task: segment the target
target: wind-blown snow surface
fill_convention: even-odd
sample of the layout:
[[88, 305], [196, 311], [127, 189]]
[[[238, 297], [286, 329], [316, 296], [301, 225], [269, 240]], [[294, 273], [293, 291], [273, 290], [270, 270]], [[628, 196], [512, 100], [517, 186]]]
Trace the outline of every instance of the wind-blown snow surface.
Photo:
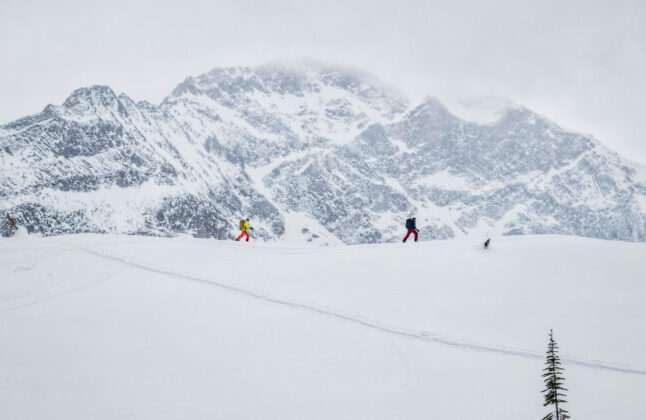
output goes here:
[[553, 327], [564, 361], [570, 411], [576, 419], [643, 419], [646, 415], [646, 287], [643, 280], [645, 244], [555, 236], [496, 237], [488, 251], [467, 240], [322, 248], [227, 242], [183, 237], [175, 239], [108, 235], [82, 235], [36, 238], [24, 236], [0, 240], [0, 405], [5, 419], [220, 419], [525, 419], [543, 416], [541, 371], [548, 330]]

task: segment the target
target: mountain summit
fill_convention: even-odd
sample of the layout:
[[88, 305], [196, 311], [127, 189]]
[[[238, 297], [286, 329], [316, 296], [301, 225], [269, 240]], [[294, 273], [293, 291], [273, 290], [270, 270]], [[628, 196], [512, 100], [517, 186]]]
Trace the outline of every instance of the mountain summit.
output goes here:
[[239, 218], [251, 218], [259, 238], [347, 244], [401, 240], [404, 219], [416, 214], [422, 240], [488, 234], [530, 234], [553, 233], [646, 242], [646, 177], [643, 170], [626, 161], [593, 138], [568, 131], [519, 105], [499, 110], [497, 120], [485, 123], [462, 120], [433, 97], [412, 106], [402, 94], [359, 71], [315, 64], [301, 66], [274, 64], [255, 67], [217, 68], [205, 74], [183, 80], [159, 106], [134, 101], [103, 86], [78, 89], [60, 106], [48, 105], [43, 112], [0, 127], [0, 211], [14, 214], [27, 229], [49, 235], [76, 232], [111, 232], [154, 235], [187, 233], [200, 237], [233, 238]]

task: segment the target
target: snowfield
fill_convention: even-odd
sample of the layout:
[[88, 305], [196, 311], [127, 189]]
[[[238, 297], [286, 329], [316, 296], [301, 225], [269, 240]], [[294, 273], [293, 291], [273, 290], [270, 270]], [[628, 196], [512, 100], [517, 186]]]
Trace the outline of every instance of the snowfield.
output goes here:
[[646, 244], [557, 236], [494, 237], [490, 250], [471, 240], [325, 247], [211, 240], [182, 237], [173, 239], [114, 235], [77, 235], [42, 238], [22, 236], [0, 239], [0, 403], [2, 419], [445, 419], [540, 419], [544, 414], [541, 374], [549, 331], [552, 327], [563, 358], [570, 413], [577, 419], [646, 419]]

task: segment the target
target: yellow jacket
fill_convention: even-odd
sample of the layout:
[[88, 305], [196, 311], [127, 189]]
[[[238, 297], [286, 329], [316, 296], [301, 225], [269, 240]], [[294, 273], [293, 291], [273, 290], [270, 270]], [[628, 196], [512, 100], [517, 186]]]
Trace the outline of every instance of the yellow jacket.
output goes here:
[[242, 230], [246, 232], [250, 227], [249, 221], [244, 221], [244, 223], [242, 227], [243, 228]]

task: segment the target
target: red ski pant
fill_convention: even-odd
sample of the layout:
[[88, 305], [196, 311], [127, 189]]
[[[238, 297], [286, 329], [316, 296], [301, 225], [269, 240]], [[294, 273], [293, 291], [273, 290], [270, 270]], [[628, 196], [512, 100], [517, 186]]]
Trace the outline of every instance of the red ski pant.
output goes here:
[[406, 241], [411, 234], [412, 233], [414, 234], [415, 240], [416, 242], [418, 239], [418, 234], [417, 230], [413, 229], [409, 229], [406, 235], [403, 240], [403, 242], [407, 242]]
[[239, 241], [242, 237], [246, 235], [246, 240], [248, 243], [250, 236], [247, 231], [242, 231], [242, 233], [237, 237], [236, 241]]

